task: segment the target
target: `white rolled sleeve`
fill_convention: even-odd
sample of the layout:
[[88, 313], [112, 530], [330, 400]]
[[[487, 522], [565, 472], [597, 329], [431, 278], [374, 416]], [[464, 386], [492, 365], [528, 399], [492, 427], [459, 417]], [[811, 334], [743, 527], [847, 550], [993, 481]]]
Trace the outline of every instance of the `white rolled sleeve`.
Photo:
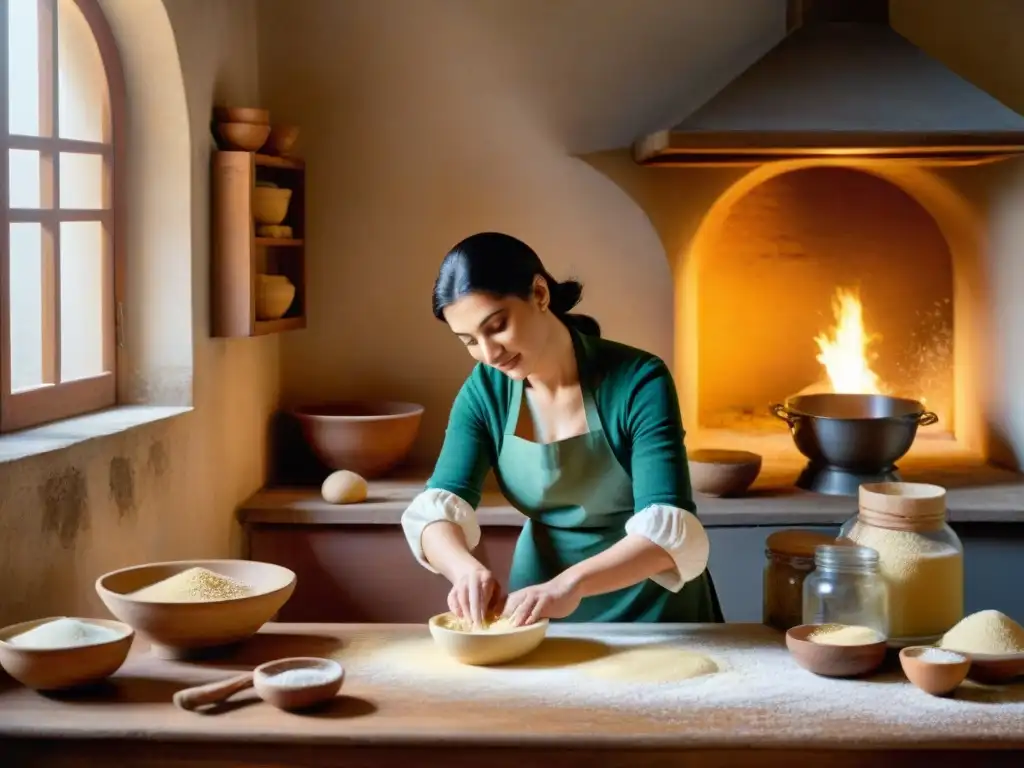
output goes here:
[[671, 592], [679, 592], [685, 584], [701, 575], [706, 569], [709, 556], [709, 541], [705, 530], [697, 517], [687, 510], [667, 505], [654, 504], [638, 512], [627, 520], [625, 528], [627, 534], [641, 536], [662, 547], [673, 559], [675, 567], [650, 577], [653, 581]]
[[439, 572], [427, 562], [422, 549], [421, 539], [423, 530], [432, 523], [442, 521], [449, 521], [458, 525], [463, 532], [469, 550], [474, 551], [482, 536], [475, 509], [467, 502], [453, 493], [440, 489], [427, 489], [415, 497], [409, 506], [403, 513], [401, 523], [409, 546], [416, 560], [425, 568], [434, 573]]

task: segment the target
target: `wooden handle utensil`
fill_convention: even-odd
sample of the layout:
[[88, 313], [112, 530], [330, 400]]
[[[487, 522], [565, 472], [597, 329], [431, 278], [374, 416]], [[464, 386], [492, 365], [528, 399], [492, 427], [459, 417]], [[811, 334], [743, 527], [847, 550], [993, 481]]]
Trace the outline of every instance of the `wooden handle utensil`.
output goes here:
[[223, 702], [231, 696], [252, 686], [254, 682], [253, 672], [249, 672], [231, 678], [178, 691], [173, 696], [173, 701], [175, 705], [184, 710], [191, 711], [202, 706]]

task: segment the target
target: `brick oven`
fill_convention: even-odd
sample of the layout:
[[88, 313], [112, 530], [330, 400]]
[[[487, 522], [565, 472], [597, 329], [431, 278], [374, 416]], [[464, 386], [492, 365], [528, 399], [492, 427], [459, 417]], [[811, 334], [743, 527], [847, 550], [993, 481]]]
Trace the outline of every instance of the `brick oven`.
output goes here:
[[1024, 459], [1024, 304], [1018, 297], [1024, 285], [1024, 227], [1010, 209], [1024, 197], [1024, 118], [928, 56], [891, 28], [885, 0], [794, 0], [790, 5], [790, 35], [680, 125], [645, 136], [634, 145], [631, 164], [600, 167], [643, 207], [664, 242], [675, 280], [675, 370], [690, 447], [746, 448], [763, 454], [766, 470], [790, 478], [801, 462], [785, 423], [771, 416], [770, 405], [807, 392], [885, 393], [922, 401], [939, 419], [921, 430], [901, 466], [925, 467], [938, 478], [961, 467], [1000, 465], [1016, 472]]

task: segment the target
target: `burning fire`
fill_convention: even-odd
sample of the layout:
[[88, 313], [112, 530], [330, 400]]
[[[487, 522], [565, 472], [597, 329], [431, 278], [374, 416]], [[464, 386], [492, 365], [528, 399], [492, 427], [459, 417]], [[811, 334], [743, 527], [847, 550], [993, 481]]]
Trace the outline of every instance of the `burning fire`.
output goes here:
[[832, 302], [835, 324], [833, 328], [816, 336], [815, 341], [819, 349], [817, 359], [825, 368], [833, 393], [842, 394], [884, 394], [878, 375], [870, 367], [868, 349], [874, 338], [866, 332], [863, 320], [863, 308], [857, 290], [838, 288]]

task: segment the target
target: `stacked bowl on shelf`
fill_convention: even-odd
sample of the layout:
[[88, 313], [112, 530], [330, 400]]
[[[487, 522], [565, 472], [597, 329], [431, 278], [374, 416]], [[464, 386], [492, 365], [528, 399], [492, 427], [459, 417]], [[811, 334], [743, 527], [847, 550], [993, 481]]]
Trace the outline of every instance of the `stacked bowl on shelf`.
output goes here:
[[266, 154], [287, 158], [298, 137], [299, 127], [292, 125], [271, 125], [269, 110], [251, 107], [217, 107], [214, 111], [216, 130], [222, 144], [230, 149], [255, 152], [261, 151]]

